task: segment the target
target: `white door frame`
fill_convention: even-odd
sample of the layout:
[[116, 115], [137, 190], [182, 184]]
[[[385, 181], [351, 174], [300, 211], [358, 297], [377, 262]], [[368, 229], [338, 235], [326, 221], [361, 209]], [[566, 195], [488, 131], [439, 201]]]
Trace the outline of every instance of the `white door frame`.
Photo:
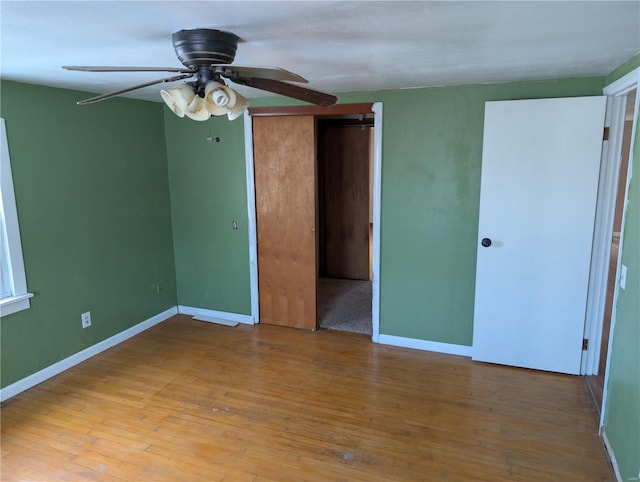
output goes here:
[[[593, 375], [597, 373], [599, 362], [602, 335], [611, 242], [611, 235], [613, 228], [617, 187], [620, 168], [627, 93], [640, 86], [640, 67], [605, 87], [603, 92], [608, 98], [605, 126], [609, 128], [609, 140], [603, 142], [603, 148], [598, 199], [594, 229], [592, 259], [585, 325], [585, 338], [589, 339], [589, 345], [582, 362], [582, 374]], [[633, 150], [637, 129], [636, 121], [640, 102], [640, 88], [636, 94], [633, 128], [631, 140], [629, 162], [625, 192], [621, 233], [621, 243], [619, 249], [616, 272], [619, 274], [625, 226], [624, 220], [627, 206], [628, 190], [632, 174]], [[610, 357], [610, 348], [614, 337], [610, 337], [607, 353], [607, 364], [600, 425], [602, 425], [606, 408], [607, 388]], [[610, 332], [614, 333], [616, 305], [619, 288], [618, 278], [616, 279], [611, 320]]]
[[[374, 113], [374, 141], [373, 164], [373, 177], [372, 182], [373, 188], [372, 279], [372, 342], [379, 343], [380, 258], [380, 233], [381, 199], [382, 147], [382, 120], [383, 106], [381, 102], [376, 102], [371, 106]], [[253, 135], [252, 116], [245, 110], [244, 119], [244, 128], [246, 175], [247, 193], [248, 221], [250, 273], [251, 315], [254, 324], [259, 323], [259, 304], [256, 219]]]

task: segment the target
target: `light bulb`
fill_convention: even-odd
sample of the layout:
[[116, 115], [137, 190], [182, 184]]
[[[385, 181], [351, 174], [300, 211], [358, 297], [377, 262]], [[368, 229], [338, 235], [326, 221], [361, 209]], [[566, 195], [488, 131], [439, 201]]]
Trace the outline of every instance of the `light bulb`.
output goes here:
[[221, 89], [220, 90], [216, 90], [213, 92], [212, 99], [215, 104], [220, 107], [224, 107], [228, 105], [229, 101], [229, 98], [227, 94]]

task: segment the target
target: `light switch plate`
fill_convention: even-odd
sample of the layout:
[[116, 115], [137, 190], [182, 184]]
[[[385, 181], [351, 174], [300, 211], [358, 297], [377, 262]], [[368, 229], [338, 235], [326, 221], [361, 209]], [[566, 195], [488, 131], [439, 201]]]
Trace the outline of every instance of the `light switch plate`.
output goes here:
[[619, 281], [620, 286], [622, 289], [626, 289], [626, 282], [627, 272], [627, 268], [625, 265], [621, 265], [620, 282]]

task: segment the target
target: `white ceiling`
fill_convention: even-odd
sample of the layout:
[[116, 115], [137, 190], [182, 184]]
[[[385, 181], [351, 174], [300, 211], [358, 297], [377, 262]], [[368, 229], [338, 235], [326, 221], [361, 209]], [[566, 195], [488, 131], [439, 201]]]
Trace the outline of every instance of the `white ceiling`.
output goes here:
[[[171, 43], [171, 33], [185, 28], [213, 28], [230, 31], [242, 38], [235, 61], [236, 65], [277, 66], [309, 78], [311, 88], [333, 93], [449, 85], [543, 79], [607, 74], [640, 51], [640, 1], [543, 1], [539, 2], [507, 1], [436, 2], [426, 1], [304, 1], [284, 2], [262, 1], [0, 1], [1, 51], [0, 75], [5, 79], [103, 93], [166, 76], [161, 73], [92, 73], [64, 71], [61, 65], [103, 65], [180, 67]], [[160, 101], [160, 85], [125, 94], [135, 98]], [[261, 91], [238, 87], [239, 91], [249, 97], [262, 95]]]

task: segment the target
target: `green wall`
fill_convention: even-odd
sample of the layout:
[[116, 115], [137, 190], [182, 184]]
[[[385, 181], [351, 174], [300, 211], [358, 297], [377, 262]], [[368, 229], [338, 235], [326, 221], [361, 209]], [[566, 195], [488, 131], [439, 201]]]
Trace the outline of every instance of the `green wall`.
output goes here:
[[616, 80], [617, 80], [630, 72], [636, 68], [640, 66], [640, 52], [626, 62], [620, 66], [616, 68], [613, 72], [606, 77], [606, 85], [608, 85]]
[[[176, 305], [175, 279], [167, 168], [161, 104], [119, 98], [93, 105], [77, 106], [76, 101], [88, 96], [84, 93], [3, 81], [1, 85], [1, 115], [6, 121], [28, 288], [34, 295], [30, 309], [0, 319], [1, 341], [1, 383], [4, 387]], [[80, 314], [91, 310], [93, 326], [82, 330]], [[157, 285], [164, 282], [164, 290], [158, 295]]]
[[[340, 103], [383, 102], [383, 161], [382, 174], [380, 331], [384, 334], [470, 346], [472, 342], [475, 266], [484, 107], [484, 102], [490, 100], [589, 95], [601, 95], [604, 77], [574, 79], [341, 94]], [[165, 108], [178, 283], [179, 304], [246, 314], [250, 312], [248, 249], [245, 227], [247, 219], [242, 120], [219, 122], [222, 143], [206, 143], [209, 126], [174, 117]], [[284, 99], [255, 99], [253, 105], [283, 104]], [[231, 219], [243, 219], [242, 232], [230, 232]]]
[[[165, 121], [174, 237], [178, 300], [180, 305], [247, 315], [251, 312], [249, 265], [247, 198], [245, 170], [243, 119], [238, 119], [231, 123], [225, 118], [213, 118], [206, 122], [199, 122], [175, 116], [169, 109], [165, 109]], [[235, 231], [231, 226], [236, 220], [239, 228]], [[206, 141], [209, 136], [213, 138], [212, 142]], [[217, 136], [221, 142], [214, 142]]]
[[[636, 120], [636, 136], [633, 149], [628, 204], [625, 216], [624, 235], [622, 242], [622, 264], [627, 266], [626, 290], [620, 289], [617, 301], [615, 322], [613, 329], [604, 425], [619, 466], [622, 480], [636, 480], [640, 473], [640, 284], [640, 115]], [[607, 78], [607, 83], [612, 82], [640, 65], [640, 55], [637, 55]]]

